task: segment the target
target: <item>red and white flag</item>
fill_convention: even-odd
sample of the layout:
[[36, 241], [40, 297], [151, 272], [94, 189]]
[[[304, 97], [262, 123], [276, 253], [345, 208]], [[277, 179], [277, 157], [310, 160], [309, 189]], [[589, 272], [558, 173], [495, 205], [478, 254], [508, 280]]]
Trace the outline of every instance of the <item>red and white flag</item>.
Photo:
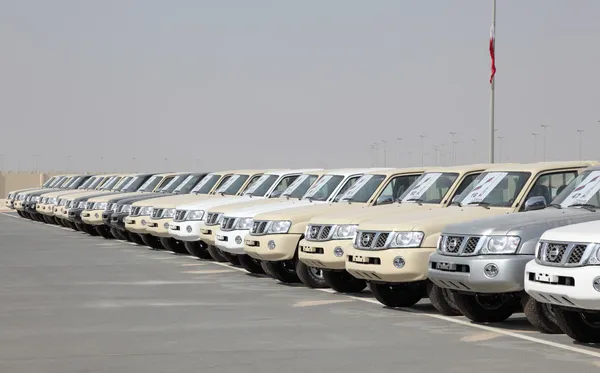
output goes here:
[[491, 84], [494, 78], [496, 72], [495, 59], [495, 32], [494, 25], [492, 25], [490, 29], [490, 36], [489, 49], [491, 60], [491, 69], [490, 84]]

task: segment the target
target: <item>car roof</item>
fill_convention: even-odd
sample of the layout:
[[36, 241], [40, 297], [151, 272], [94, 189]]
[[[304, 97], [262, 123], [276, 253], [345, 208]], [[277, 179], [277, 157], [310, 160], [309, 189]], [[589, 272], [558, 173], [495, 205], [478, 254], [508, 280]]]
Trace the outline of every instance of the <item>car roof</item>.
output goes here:
[[365, 174], [376, 174], [388, 176], [400, 173], [412, 173], [423, 172], [428, 169], [424, 167], [409, 167], [407, 168], [387, 168], [375, 169], [368, 172], [365, 172]]
[[479, 170], [485, 170], [491, 167], [496, 166], [504, 166], [515, 165], [519, 163], [503, 163], [497, 164], [483, 163], [481, 164], [455, 165], [453, 166], [444, 166], [426, 167], [425, 172], [455, 172], [462, 173]]
[[306, 173], [319, 172], [321, 173], [325, 170], [321, 168], [315, 168], [313, 169], [290, 169], [276, 170], [263, 173], [266, 174], [275, 175], [279, 175], [279, 176], [288, 174], [293, 173]]
[[347, 176], [366, 173], [377, 170], [379, 168], [340, 168], [338, 169], [327, 169], [323, 171], [323, 174], [333, 174]]
[[555, 169], [579, 167], [585, 167], [600, 164], [596, 161], [554, 161], [552, 162], [541, 162], [517, 164], [501, 164], [492, 166], [486, 169], [486, 171], [510, 171], [517, 172], [521, 171], [526, 172], [531, 172], [535, 173], [548, 170]]

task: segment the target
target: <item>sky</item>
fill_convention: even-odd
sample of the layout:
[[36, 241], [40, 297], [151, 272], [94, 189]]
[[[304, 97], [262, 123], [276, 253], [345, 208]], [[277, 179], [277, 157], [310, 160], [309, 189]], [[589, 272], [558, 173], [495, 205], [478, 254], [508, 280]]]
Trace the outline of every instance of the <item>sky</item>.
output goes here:
[[[424, 165], [452, 165], [452, 131], [457, 164], [488, 162], [490, 87], [489, 31], [492, 17], [492, 0], [326, 0], [205, 0], [114, 0], [92, 1], [66, 0], [0, 0], [0, 169], [96, 171], [206, 171], [247, 168], [361, 167], [384, 166], [384, 144], [386, 167], [420, 166], [422, 137]], [[600, 149], [594, 145], [600, 136], [600, 21], [600, 0], [498, 0], [496, 26], [496, 137], [496, 161], [527, 162], [544, 160], [543, 125], [547, 125], [546, 160], [579, 159], [580, 128], [584, 159], [600, 159]]]

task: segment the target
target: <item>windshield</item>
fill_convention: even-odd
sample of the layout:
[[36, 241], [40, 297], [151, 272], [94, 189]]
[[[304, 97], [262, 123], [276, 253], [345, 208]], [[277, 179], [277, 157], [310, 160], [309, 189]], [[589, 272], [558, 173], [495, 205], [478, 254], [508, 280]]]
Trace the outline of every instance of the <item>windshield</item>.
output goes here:
[[176, 188], [178, 186], [184, 182], [188, 175], [177, 175], [167, 183], [167, 184], [160, 188], [159, 192], [164, 193], [172, 193]]
[[76, 180], [76, 177], [71, 177], [69, 178], [63, 182], [60, 186], [61, 189], [68, 189], [72, 183]]
[[496, 207], [508, 207], [512, 206], [516, 198], [532, 174], [528, 172], [485, 172], [480, 175], [457, 197], [457, 201], [463, 205], [474, 204], [483, 204]]
[[122, 182], [121, 182], [114, 188], [118, 188], [118, 190], [122, 192], [128, 190], [134, 183], [139, 185], [139, 182], [141, 182], [141, 178], [140, 176], [136, 176], [134, 177], [130, 177]]
[[100, 177], [90, 177], [83, 183], [79, 186], [79, 189], [85, 189], [89, 188], [92, 184], [101, 179]]
[[57, 179], [57, 177], [53, 177], [49, 179], [42, 185], [43, 188], [50, 187]]
[[309, 199], [315, 201], [327, 201], [336, 188], [337, 188], [344, 178], [343, 176], [339, 175], [326, 175], [322, 177], [310, 187], [302, 197], [304, 199]]
[[263, 197], [279, 177], [276, 175], [264, 174], [249, 188], [247, 190], [243, 195], [250, 195], [254, 197]]
[[564, 188], [552, 202], [552, 204], [559, 204], [564, 208], [574, 205], [588, 204], [596, 207], [600, 207], [600, 170], [596, 170], [594, 171], [584, 171], [568, 184]]
[[440, 204], [458, 177], [458, 173], [440, 173], [432, 172], [430, 173], [425, 173], [419, 177], [407, 191], [402, 194], [398, 199], [402, 202], [415, 202], [433, 204]]
[[217, 189], [216, 194], [232, 195], [236, 195], [245, 183], [250, 176], [250, 175], [235, 174], [231, 177]]
[[214, 174], [210, 174], [206, 176], [191, 190], [191, 193], [202, 194], [208, 194], [219, 180], [221, 176]]
[[164, 178], [161, 176], [155, 175], [151, 177], [144, 183], [141, 186], [137, 191], [142, 192], [152, 192], [157, 186], [161, 181]]
[[91, 189], [96, 189], [99, 185], [103, 184], [107, 179], [108, 181], [108, 177], [107, 177], [101, 176], [103, 177], [97, 177], [92, 180], [86, 188]]
[[177, 186], [174, 191], [176, 193], [186, 194], [190, 192], [194, 186], [198, 183], [203, 176], [203, 175], [196, 174], [192, 174], [192, 175], [187, 176], [184, 181]]
[[115, 190], [113, 191], [119, 190], [120, 186], [127, 182], [127, 181], [132, 178], [130, 176], [126, 177], [121, 177], [117, 176], [112, 178], [108, 181], [103, 184], [102, 189], [105, 190]]
[[339, 201], [345, 201], [362, 203], [366, 203], [373, 195], [377, 189], [382, 183], [386, 179], [386, 175], [379, 175], [367, 174], [369, 175], [364, 175], [349, 189], [343, 194]]
[[304, 174], [299, 176], [281, 193], [281, 197], [295, 198], [299, 199], [303, 197], [311, 186], [319, 179], [319, 175], [312, 175]]

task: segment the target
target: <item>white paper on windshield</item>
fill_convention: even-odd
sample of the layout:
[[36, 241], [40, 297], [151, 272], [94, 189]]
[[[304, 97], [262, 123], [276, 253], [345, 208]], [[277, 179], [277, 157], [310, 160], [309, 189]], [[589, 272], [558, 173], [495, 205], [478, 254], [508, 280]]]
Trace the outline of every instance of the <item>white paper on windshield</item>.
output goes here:
[[509, 173], [505, 172], [491, 172], [484, 176], [482, 179], [464, 199], [460, 201], [463, 206], [470, 203], [475, 203], [482, 202], [489, 194], [504, 178]]
[[159, 176], [153, 176], [147, 180], [147, 181], [139, 188], [143, 190], [148, 186], [155, 180], [159, 178]]
[[326, 175], [321, 178], [309, 188], [303, 197], [305, 198], [309, 198], [315, 195], [333, 176], [334, 175]]
[[167, 189], [171, 187], [175, 184], [180, 180], [180, 176], [177, 176], [172, 179], [172, 180], [167, 183], [167, 185], [160, 189]]
[[176, 189], [177, 190], [181, 189], [191, 181], [195, 176], [196, 175], [188, 175], [184, 180]]
[[127, 183], [122, 189], [126, 189], [130, 187], [133, 183], [139, 179], [139, 177], [135, 176], [137, 177], [135, 177], [130, 180]]
[[208, 181], [214, 177], [216, 177], [216, 175], [207, 175], [190, 191], [192, 192], [196, 192], [200, 190]]
[[309, 176], [310, 175], [300, 175], [299, 177], [295, 179], [293, 183], [281, 194], [284, 195], [288, 195], [293, 193], [293, 191], [297, 189]]
[[373, 178], [374, 175], [363, 175], [354, 185], [347, 190], [341, 198], [341, 200], [351, 198], [369, 181]]
[[419, 184], [415, 185], [405, 197], [401, 202], [406, 202], [410, 200], [420, 199], [423, 195], [436, 181], [443, 173], [426, 173], [421, 181], [419, 181]]
[[233, 175], [222, 185], [218, 188], [216, 192], [218, 193], [222, 193], [226, 191], [236, 180], [240, 178], [240, 175]]
[[588, 202], [590, 198], [594, 196], [600, 189], [600, 171], [593, 171], [581, 182], [561, 204], [561, 206], [566, 207], [575, 204], [584, 204]]
[[246, 192], [243, 194], [251, 194], [263, 183], [272, 175], [264, 174], [260, 176], [252, 186], [248, 188]]

